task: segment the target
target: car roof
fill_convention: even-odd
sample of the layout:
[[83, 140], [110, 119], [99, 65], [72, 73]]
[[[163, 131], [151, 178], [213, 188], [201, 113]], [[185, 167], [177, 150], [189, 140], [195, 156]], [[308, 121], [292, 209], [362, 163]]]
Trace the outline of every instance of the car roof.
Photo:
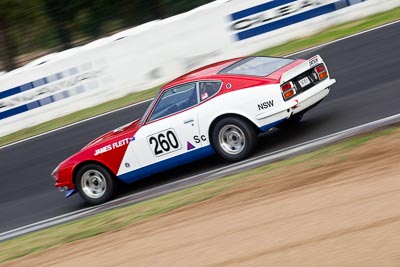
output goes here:
[[177, 78], [163, 86], [161, 90], [164, 90], [173, 86], [196, 80], [207, 79], [217, 79], [222, 75], [218, 73], [225, 68], [247, 57], [239, 57], [241, 58], [236, 58], [222, 61], [211, 64], [192, 71], [181, 76]]

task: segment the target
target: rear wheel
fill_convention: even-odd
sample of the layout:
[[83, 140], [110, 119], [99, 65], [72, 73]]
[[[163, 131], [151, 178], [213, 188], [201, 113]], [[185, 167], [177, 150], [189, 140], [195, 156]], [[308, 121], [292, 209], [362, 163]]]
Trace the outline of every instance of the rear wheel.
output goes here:
[[212, 144], [218, 155], [225, 159], [229, 161], [238, 161], [243, 159], [249, 156], [254, 149], [256, 144], [257, 133], [253, 126], [248, 122], [243, 119], [234, 117], [228, 117], [220, 120], [216, 124], [212, 131]]
[[92, 205], [102, 204], [102, 203], [106, 202], [112, 198], [115, 192], [115, 183], [113, 178], [110, 174], [108, 170], [101, 166], [96, 164], [87, 164], [80, 168], [77, 174], [76, 182], [76, 186], [77, 190], [82, 198], [87, 202]]

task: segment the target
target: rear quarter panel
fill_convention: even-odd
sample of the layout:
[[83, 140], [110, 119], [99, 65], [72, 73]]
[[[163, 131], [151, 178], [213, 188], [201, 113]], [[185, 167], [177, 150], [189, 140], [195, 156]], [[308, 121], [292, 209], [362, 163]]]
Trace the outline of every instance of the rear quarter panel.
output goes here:
[[[262, 128], [273, 123], [287, 118], [289, 114], [286, 110], [286, 106], [282, 97], [279, 84], [267, 84], [269, 85], [264, 85], [235, 90], [232, 88], [230, 92], [226, 92], [211, 99], [200, 105], [198, 110], [198, 114], [200, 134], [207, 136], [209, 137], [205, 143], [203, 145], [209, 145], [209, 138], [210, 140], [209, 131], [211, 124], [219, 117], [228, 114], [234, 114], [242, 116], [246, 118], [259, 128]], [[256, 119], [261, 114], [265, 114], [262, 119]], [[225, 83], [222, 87], [226, 87]]]

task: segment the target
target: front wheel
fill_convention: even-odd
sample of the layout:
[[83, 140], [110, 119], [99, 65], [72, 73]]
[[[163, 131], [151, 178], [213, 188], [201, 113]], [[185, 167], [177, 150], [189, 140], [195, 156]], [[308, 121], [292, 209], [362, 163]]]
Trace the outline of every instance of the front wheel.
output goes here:
[[115, 184], [113, 178], [110, 174], [108, 170], [101, 166], [96, 164], [88, 164], [79, 169], [77, 174], [76, 185], [77, 190], [82, 198], [87, 202], [92, 205], [102, 204], [102, 203], [106, 202], [112, 198], [115, 192]]
[[256, 144], [257, 135], [256, 131], [252, 125], [248, 122], [243, 119], [234, 117], [228, 117], [220, 120], [216, 124], [212, 131], [212, 144], [218, 155], [225, 159], [229, 161], [239, 161], [249, 156], [254, 149]]

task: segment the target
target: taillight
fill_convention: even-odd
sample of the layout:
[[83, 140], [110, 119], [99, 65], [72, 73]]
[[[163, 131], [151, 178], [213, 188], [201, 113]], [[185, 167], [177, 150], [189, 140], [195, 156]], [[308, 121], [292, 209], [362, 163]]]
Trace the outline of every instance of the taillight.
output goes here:
[[291, 97], [296, 94], [296, 89], [295, 85], [291, 82], [284, 83], [281, 87], [282, 94], [284, 99], [286, 100], [290, 98]]
[[321, 64], [317, 66], [314, 69], [315, 73], [316, 73], [319, 80], [322, 80], [328, 77], [328, 74], [324, 64]]

